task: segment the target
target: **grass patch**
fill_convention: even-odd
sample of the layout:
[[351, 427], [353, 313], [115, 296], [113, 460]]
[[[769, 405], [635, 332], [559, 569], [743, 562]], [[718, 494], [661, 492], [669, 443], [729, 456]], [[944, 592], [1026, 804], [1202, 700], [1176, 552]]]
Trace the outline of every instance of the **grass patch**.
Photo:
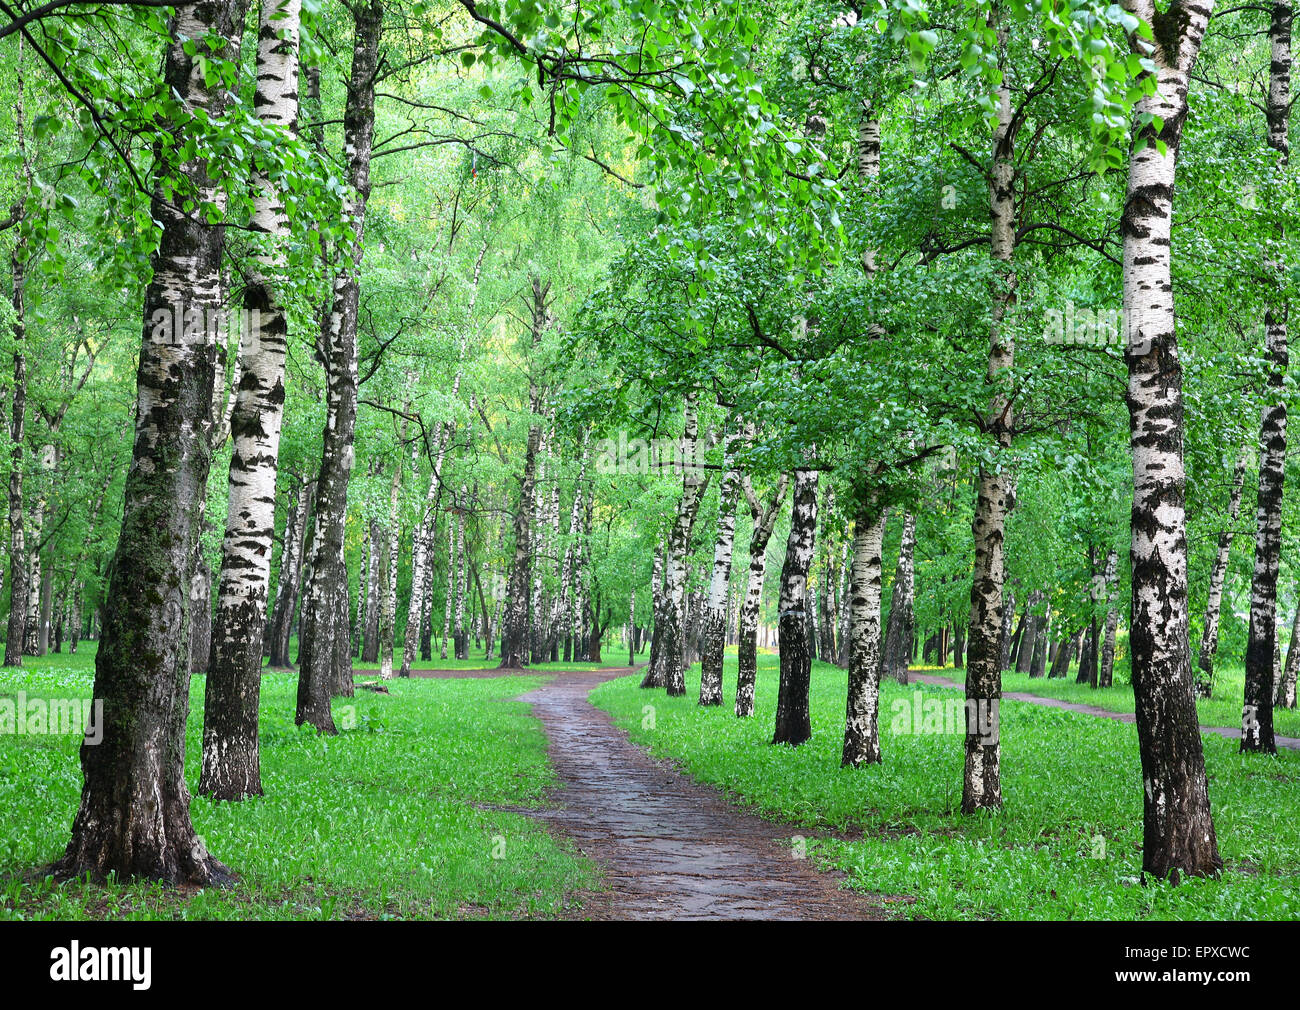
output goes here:
[[[1131, 683], [1117, 681], [1112, 687], [1095, 689], [1086, 684], [1076, 684], [1073, 670], [1068, 677], [1053, 679], [1045, 677], [1031, 678], [1026, 673], [1004, 672], [1002, 676], [1003, 690], [1033, 694], [1130, 714], [1136, 709]], [[1213, 694], [1210, 699], [1198, 699], [1198, 720], [1204, 726], [1240, 728], [1244, 693], [1244, 667], [1225, 664], [1216, 671]], [[1274, 708], [1275, 733], [1283, 736], [1300, 737], [1300, 710]], [[942, 675], [959, 683], [964, 683], [965, 673], [963, 669], [923, 667], [917, 669]]]
[[[271, 672], [262, 679], [261, 756], [264, 797], [217, 805], [195, 794], [191, 814], [210, 851], [241, 875], [237, 886], [221, 889], [170, 889], [143, 883], [96, 885], [46, 880], [33, 873], [61, 855], [80, 795], [79, 737], [0, 736], [0, 914], [0, 918], [222, 919], [544, 917], [562, 914], [572, 906], [574, 892], [597, 883], [594, 865], [527, 815], [493, 808], [537, 809], [555, 780], [545, 754], [545, 735], [524, 704], [508, 700], [542, 683], [536, 676], [475, 680], [398, 680], [390, 683], [391, 697], [364, 692], [334, 704], [336, 722], [344, 723], [344, 706], [353, 704], [353, 729], [331, 739], [293, 725], [296, 675]], [[93, 650], [84, 643], [76, 656], [49, 656], [27, 662], [25, 670], [0, 669], [0, 696], [90, 697]], [[187, 766], [194, 791], [200, 756], [204, 677], [193, 678]]]
[[[676, 760], [689, 773], [728, 792], [743, 807], [822, 836], [808, 843], [810, 857], [846, 873], [851, 887], [915, 900], [897, 906], [901, 915], [934, 919], [1297, 919], [1300, 911], [1300, 755], [1288, 752], [1274, 758], [1236, 754], [1236, 742], [1210, 735], [1205, 741], [1211, 797], [1225, 873], [1219, 881], [1193, 880], [1178, 886], [1140, 886], [1142, 787], [1135, 727], [1113, 721], [1024, 703], [1003, 702], [1001, 723], [1005, 809], [997, 815], [961, 816], [962, 736], [960, 720], [955, 733], [911, 734], [895, 723], [895, 701], [910, 709], [917, 690], [923, 699], [951, 699], [952, 689], [882, 684], [881, 725], [884, 765], [853, 770], [839, 768], [846, 686], [845, 672], [822, 663], [814, 664], [811, 699], [813, 739], [799, 748], [771, 747], [778, 673], [776, 657], [760, 657], [756, 718], [735, 719], [730, 698], [722, 708], [698, 708], [699, 666], [689, 670], [687, 696], [677, 699], [638, 688], [638, 677], [623, 677], [599, 687], [592, 699], [655, 755]], [[643, 715], [647, 703], [656, 707], [652, 729]], [[735, 684], [734, 659], [726, 665], [727, 684]]]

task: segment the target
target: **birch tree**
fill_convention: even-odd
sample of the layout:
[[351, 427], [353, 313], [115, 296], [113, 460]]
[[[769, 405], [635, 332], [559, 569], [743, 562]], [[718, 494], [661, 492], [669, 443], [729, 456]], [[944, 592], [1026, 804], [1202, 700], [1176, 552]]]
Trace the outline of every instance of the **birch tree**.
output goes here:
[[318, 343], [318, 354], [325, 366], [327, 415], [317, 490], [316, 518], [309, 553], [311, 577], [304, 595], [299, 660], [300, 668], [295, 723], [309, 724], [326, 733], [336, 733], [329, 702], [334, 695], [350, 688], [352, 678], [348, 640], [348, 591], [344, 547], [349, 481], [355, 458], [354, 440], [357, 402], [357, 331], [365, 213], [371, 188], [370, 165], [374, 139], [374, 95], [384, 8], [378, 0], [354, 8], [354, 46], [343, 121], [349, 188], [343, 204], [349, 231], [342, 267], [334, 278], [331, 306]]
[[1186, 118], [1189, 80], [1209, 19], [1213, 0], [1174, 0], [1162, 11], [1150, 0], [1126, 0], [1124, 7], [1150, 25], [1155, 39], [1150, 44], [1157, 90], [1139, 100], [1122, 217], [1124, 305], [1130, 318], [1126, 355], [1134, 488], [1131, 547], [1132, 587], [1130, 649], [1144, 792], [1143, 871], [1158, 879], [1217, 874], [1221, 866], [1210, 806], [1188, 649], [1187, 570], [1182, 372], [1175, 323], [1171, 260], [1171, 228], [1177, 156]]
[[[186, 199], [218, 208], [222, 199], [202, 159], [161, 166], [151, 205], [152, 218], [160, 224], [159, 242], [143, 304], [143, 331], [138, 370], [133, 459], [126, 481], [122, 527], [114, 556], [97, 657], [93, 699], [104, 707], [103, 736], [97, 746], [82, 746], [83, 791], [59, 872], [70, 875], [137, 877], [209, 885], [228, 877], [228, 870], [210, 854], [191, 823], [184, 763], [189, 694], [188, 633], [189, 575], [197, 531], [194, 520], [206, 486], [211, 454], [204, 425], [213, 392], [216, 346], [206, 325], [170, 334], [154, 318], [208, 319], [221, 310], [223, 230], [182, 209]], [[216, 2], [177, 9], [163, 61], [163, 82], [178, 97], [187, 118], [174, 124], [178, 132], [193, 128], [190, 109], [212, 119], [222, 115], [230, 93], [221, 78], [203, 73], [210, 60], [237, 63], [244, 9], [237, 3]]]
[[[263, 642], [275, 524], [275, 492], [284, 400], [288, 325], [286, 301], [281, 286], [290, 226], [283, 195], [265, 168], [257, 168], [253, 177], [254, 207], [251, 230], [265, 236], [271, 250], [260, 255], [243, 294], [248, 322], [244, 325], [239, 350], [240, 377], [231, 418], [232, 451], [226, 521], [211, 662], [205, 690], [203, 758], [198, 791], [214, 799], [235, 800], [262, 793], [258, 743], [258, 717]], [[259, 17], [255, 104], [261, 121], [293, 140], [297, 135], [299, 0], [263, 0]]]
[[735, 516], [740, 490], [741, 475], [734, 465], [734, 433], [725, 437], [724, 466], [725, 475], [719, 487], [717, 533], [704, 620], [704, 649], [701, 661], [701, 686], [699, 704], [705, 706], [721, 705], [723, 700], [723, 663], [726, 641], [729, 590], [735, 529]]

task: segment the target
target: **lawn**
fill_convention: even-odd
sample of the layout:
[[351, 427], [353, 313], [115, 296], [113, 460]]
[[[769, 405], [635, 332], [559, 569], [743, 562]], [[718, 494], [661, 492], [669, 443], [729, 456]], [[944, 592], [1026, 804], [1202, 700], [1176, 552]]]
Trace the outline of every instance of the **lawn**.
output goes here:
[[[401, 679], [390, 684], [391, 697], [363, 691], [334, 703], [336, 723], [353, 727], [330, 739], [294, 725], [295, 675], [275, 672], [263, 678], [261, 736], [264, 797], [220, 805], [195, 795], [191, 814], [210, 851], [241, 875], [230, 889], [174, 890], [143, 884], [92, 886], [77, 881], [58, 885], [38, 871], [61, 854], [78, 801], [81, 779], [76, 736], [0, 736], [0, 918], [218, 919], [473, 918], [548, 917], [566, 913], [574, 892], [596, 884], [595, 867], [529, 817], [494, 807], [536, 809], [555, 780], [545, 754], [545, 735], [524, 704], [508, 700], [543, 682], [535, 676], [474, 680]], [[93, 643], [83, 643], [79, 653], [28, 660], [26, 669], [0, 669], [0, 697], [85, 698], [91, 691]], [[193, 790], [199, 764], [204, 678], [193, 678], [188, 767]]]
[[[1076, 684], [1073, 670], [1068, 677], [1053, 679], [1045, 677], [1033, 678], [1023, 673], [1007, 672], [1002, 675], [1003, 691], [1021, 692], [1099, 707], [1109, 711], [1134, 713], [1134, 700], [1131, 683], [1117, 681], [1111, 688], [1093, 689], [1087, 684]], [[1244, 693], [1244, 666], [1224, 664], [1216, 672], [1213, 695], [1210, 699], [1198, 699], [1198, 716], [1201, 725], [1240, 728]], [[1300, 737], [1300, 710], [1274, 709], [1275, 733], [1283, 736]], [[917, 672], [933, 672], [963, 684], [965, 671], [961, 669], [918, 667]]]
[[[689, 671], [687, 696], [677, 699], [638, 688], [639, 677], [622, 677], [597, 689], [592, 698], [638, 741], [763, 816], [790, 822], [809, 837], [803, 849], [824, 868], [845, 872], [849, 886], [887, 896], [899, 916], [935, 919], [1300, 919], [1300, 754], [1240, 756], [1236, 742], [1208, 735], [1205, 745], [1219, 845], [1226, 867], [1221, 880], [1190, 880], [1178, 886], [1140, 884], [1142, 788], [1135, 727], [1118, 722], [1024, 703], [1004, 702], [1001, 720], [1005, 809], [997, 815], [961, 816], [962, 718], [934, 733], [912, 732], [915, 701], [953, 699], [957, 691], [887, 682], [881, 687], [882, 766], [840, 769], [846, 681], [844, 672], [821, 662], [814, 665], [811, 703], [813, 738], [800, 748], [771, 747], [777, 680], [777, 657], [761, 657], [756, 718], [738, 721], [731, 710], [736, 661], [727, 657], [728, 702], [719, 709], [698, 708], [699, 666]], [[654, 705], [654, 720], [645, 718], [645, 705]]]

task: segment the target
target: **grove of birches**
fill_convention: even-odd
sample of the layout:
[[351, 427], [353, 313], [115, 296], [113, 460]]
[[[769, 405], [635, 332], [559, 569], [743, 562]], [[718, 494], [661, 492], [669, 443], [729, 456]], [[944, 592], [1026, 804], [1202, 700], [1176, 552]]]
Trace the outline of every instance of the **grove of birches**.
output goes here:
[[[1059, 827], [1076, 815], [1061, 796], [1112, 764], [1123, 769], [1139, 842], [1111, 854], [1136, 889], [1226, 888], [1241, 874], [1268, 875], [1295, 900], [1300, 854], [1252, 856], [1255, 834], [1294, 817], [1300, 656], [1300, 476], [1288, 462], [1289, 300], [1297, 288], [1297, 174], [1289, 168], [1293, 49], [1290, 0], [869, 0], [197, 0], [0, 0], [0, 253], [3, 259], [3, 695], [34, 671], [81, 663], [87, 696], [103, 704], [102, 742], [66, 746], [59, 767], [80, 793], [39, 862], [55, 880], [228, 884], [251, 871], [194, 825], [198, 804], [235, 820], [291, 783], [266, 773], [269, 719], [323, 754], [357, 737], [349, 720], [373, 698], [396, 712], [414, 671], [496, 668], [522, 675], [621, 666], [648, 709], [698, 720], [696, 747], [724, 717], [782, 761], [829, 739], [812, 772], [852, 789], [864, 818], [885, 803], [901, 766], [891, 700], [927, 671], [965, 682], [959, 726], [919, 742], [945, 754], [944, 822], [992, 840], [1035, 785]], [[1009, 728], [1006, 680], [1117, 711], [1132, 723], [1074, 714], [1078, 734], [1110, 732], [1124, 745], [1079, 755], [1067, 777], [1032, 778], [1058, 724]], [[1249, 784], [1251, 827], [1222, 793], [1229, 774]], [[837, 683], [833, 723], [809, 715], [818, 684]]]

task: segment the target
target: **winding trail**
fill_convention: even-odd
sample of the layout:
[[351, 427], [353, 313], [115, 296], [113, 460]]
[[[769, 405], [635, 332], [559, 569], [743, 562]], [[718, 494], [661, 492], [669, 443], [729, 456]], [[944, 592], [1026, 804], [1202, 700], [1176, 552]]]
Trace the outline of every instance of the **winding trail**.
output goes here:
[[[530, 813], [574, 840], [582, 852], [601, 865], [608, 890], [584, 896], [581, 919], [673, 920], [692, 919], [859, 920], [887, 918], [879, 899], [839, 888], [836, 875], [817, 872], [809, 862], [796, 857], [789, 840], [799, 829], [750, 816], [727, 802], [715, 788], [700, 785], [634, 745], [587, 697], [596, 686], [633, 671], [627, 667], [555, 674], [549, 682], [517, 699], [529, 703], [546, 730], [550, 760], [562, 784], [553, 809]], [[499, 671], [420, 671], [420, 676], [486, 676]]]
[[[1131, 724], [1135, 722], [1135, 714], [1128, 712], [1118, 712], [1090, 705], [1022, 692], [1003, 692], [1003, 698], [1037, 705], [1087, 714]], [[964, 684], [936, 674], [913, 672], [912, 679], [931, 686], [964, 690]], [[1241, 730], [1237, 728], [1199, 725], [1201, 734], [1215, 734], [1231, 739], [1241, 739]], [[1276, 747], [1300, 750], [1300, 738], [1275, 735]]]

